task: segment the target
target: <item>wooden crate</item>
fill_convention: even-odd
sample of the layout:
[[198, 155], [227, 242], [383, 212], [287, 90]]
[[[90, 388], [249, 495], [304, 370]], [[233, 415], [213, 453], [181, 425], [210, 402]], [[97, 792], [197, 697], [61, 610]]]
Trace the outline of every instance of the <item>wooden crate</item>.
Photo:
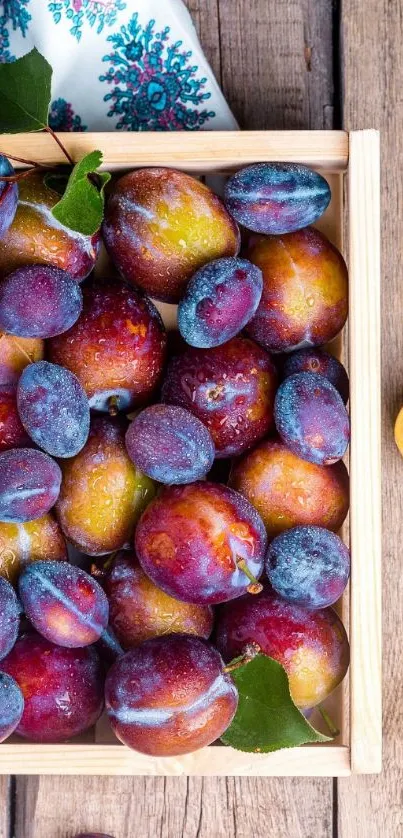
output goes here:
[[[343, 245], [343, 229], [348, 229], [348, 253], [350, 284], [350, 321], [337, 348], [350, 373], [351, 446], [349, 450], [351, 489], [349, 524], [343, 535], [349, 537], [352, 556], [351, 583], [340, 604], [340, 613], [349, 630], [352, 656], [349, 677], [331, 698], [332, 712], [338, 718], [341, 734], [335, 742], [279, 751], [273, 754], [245, 754], [218, 744], [182, 757], [156, 758], [138, 754], [117, 743], [104, 720], [85, 736], [66, 744], [50, 745], [31, 744], [17, 738], [0, 746], [0, 773], [23, 774], [185, 775], [342, 776], [359, 773], [374, 773], [381, 770], [381, 530], [380, 412], [379, 137], [375, 130], [350, 132], [222, 132], [134, 134], [127, 133], [65, 134], [61, 138], [75, 160], [97, 147], [103, 151], [105, 168], [118, 171], [141, 166], [159, 165], [172, 166], [200, 175], [228, 172], [254, 162], [269, 161], [302, 162], [324, 173], [332, 187], [332, 203], [318, 225], [340, 249]], [[53, 164], [65, 162], [62, 153], [48, 134], [0, 136], [0, 152]]]

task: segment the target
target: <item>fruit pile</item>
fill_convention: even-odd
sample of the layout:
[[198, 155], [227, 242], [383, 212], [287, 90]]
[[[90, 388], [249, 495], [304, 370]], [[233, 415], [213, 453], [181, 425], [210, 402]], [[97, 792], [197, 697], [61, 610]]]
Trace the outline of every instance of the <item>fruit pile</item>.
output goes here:
[[[337, 534], [348, 512], [348, 474], [342, 460], [349, 442], [348, 379], [343, 366], [323, 348], [343, 328], [347, 315], [347, 271], [343, 258], [326, 237], [313, 226], [332, 198], [326, 180], [306, 167], [289, 164], [257, 164], [228, 178], [223, 201], [202, 183], [184, 173], [162, 168], [135, 170], [111, 183], [102, 231], [90, 237], [57, 223], [50, 211], [60, 198], [44, 175], [35, 171], [17, 183], [0, 179], [0, 742], [15, 731], [34, 742], [61, 742], [86, 731], [105, 709], [118, 740], [143, 753], [166, 756], [191, 752], [221, 738], [236, 718], [239, 696], [234, 671], [258, 655], [270, 657], [286, 670], [292, 702], [304, 712], [322, 702], [343, 679], [350, 661], [347, 635], [333, 607], [349, 581], [350, 553]], [[168, 333], [152, 299], [177, 306], [178, 331]], [[111, 259], [107, 270], [97, 263], [101, 238]], [[11, 163], [0, 155], [0, 174], [13, 175]]]

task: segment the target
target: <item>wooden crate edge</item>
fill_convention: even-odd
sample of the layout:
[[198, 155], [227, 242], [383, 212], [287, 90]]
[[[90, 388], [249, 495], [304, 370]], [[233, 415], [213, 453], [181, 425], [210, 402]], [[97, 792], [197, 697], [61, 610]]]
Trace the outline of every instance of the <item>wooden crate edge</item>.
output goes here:
[[381, 769], [382, 732], [381, 659], [381, 427], [380, 400], [381, 385], [380, 366], [380, 209], [379, 132], [372, 130], [350, 132], [350, 150], [348, 184], [350, 303], [349, 331], [350, 335], [350, 373], [352, 388], [350, 394], [351, 436], [353, 441], [350, 454], [350, 541], [352, 557], [350, 631], [351, 651], [350, 684], [350, 736], [352, 773], [378, 773]]
[[121, 745], [72, 744], [60, 745], [38, 745], [22, 742], [19, 746], [3, 744], [0, 749], [0, 774], [63, 775], [156, 776], [316, 776], [330, 777], [351, 775], [349, 747], [332, 745], [316, 745], [284, 750], [269, 754], [245, 754], [226, 747], [214, 746], [180, 757], [155, 758], [136, 753]]
[[[197, 132], [139, 133], [123, 132], [95, 133], [75, 132], [58, 134], [73, 159], [77, 160], [97, 147], [102, 151], [104, 158], [104, 168], [114, 169], [124, 166], [144, 166], [161, 165], [161, 160], [168, 166], [182, 166], [186, 158], [186, 171], [212, 171], [227, 170], [260, 161], [281, 161], [305, 163], [316, 168], [332, 171], [345, 171], [348, 164], [348, 134], [343, 131], [235, 131], [222, 132], [199, 131]], [[50, 135], [43, 133], [0, 135], [0, 152], [51, 165], [67, 162], [62, 152]], [[16, 167], [21, 166], [17, 161]]]

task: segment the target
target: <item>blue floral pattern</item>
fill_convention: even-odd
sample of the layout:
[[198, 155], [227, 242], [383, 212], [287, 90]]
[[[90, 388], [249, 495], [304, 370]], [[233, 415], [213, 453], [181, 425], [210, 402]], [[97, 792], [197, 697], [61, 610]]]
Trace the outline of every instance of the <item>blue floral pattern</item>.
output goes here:
[[122, 26], [118, 33], [109, 35], [107, 40], [112, 43], [113, 51], [104, 57], [103, 61], [111, 65], [106, 74], [99, 77], [101, 81], [114, 86], [103, 100], [110, 103], [108, 117], [118, 117], [117, 129], [135, 131], [195, 130], [200, 128], [204, 123], [215, 116], [215, 112], [197, 107], [212, 96], [209, 92], [203, 92], [208, 79], [197, 77], [198, 66], [190, 63], [192, 52], [181, 49], [182, 41], [170, 42], [168, 25], [161, 31], [155, 32], [155, 20], [150, 20], [144, 28], [139, 22], [136, 12], [127, 26]]
[[2, 12], [0, 16], [0, 63], [9, 62], [15, 60], [15, 56], [10, 52], [10, 26], [14, 31], [19, 30], [24, 37], [25, 37], [31, 18], [27, 8], [29, 4], [30, 0], [4, 0], [0, 4]]
[[96, 30], [99, 35], [105, 27], [114, 25], [117, 19], [118, 12], [126, 9], [126, 3], [121, 0], [60, 0], [60, 2], [49, 2], [48, 7], [53, 16], [55, 23], [59, 23], [64, 15], [71, 24], [70, 32], [79, 42], [82, 36], [82, 31], [83, 27], [86, 22], [92, 27], [96, 26]]
[[87, 130], [87, 126], [83, 124], [80, 116], [74, 113], [72, 105], [62, 98], [59, 98], [51, 103], [49, 114], [49, 126], [55, 131], [65, 131], [82, 132]]

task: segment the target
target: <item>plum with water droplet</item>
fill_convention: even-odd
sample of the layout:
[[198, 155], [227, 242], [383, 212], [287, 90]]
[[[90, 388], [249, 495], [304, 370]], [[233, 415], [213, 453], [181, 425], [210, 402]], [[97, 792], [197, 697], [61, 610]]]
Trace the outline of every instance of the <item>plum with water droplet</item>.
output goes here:
[[67, 539], [86, 555], [102, 555], [130, 546], [136, 524], [141, 514], [155, 493], [155, 483], [132, 464], [125, 447], [125, 435], [128, 424], [122, 417], [113, 418], [100, 416], [92, 419], [88, 441], [82, 450], [75, 457], [62, 461], [63, 477], [60, 494], [56, 507], [57, 518]]
[[348, 311], [348, 278], [347, 267], [341, 254], [322, 233], [311, 226], [298, 231], [278, 236], [251, 236], [247, 250], [247, 258], [261, 270], [263, 275], [263, 293], [255, 315], [248, 323], [246, 329], [248, 335], [270, 352], [281, 353], [327, 343], [339, 333], [345, 324]]
[[248, 590], [252, 593], [261, 587], [256, 581], [262, 573], [266, 544], [266, 535], [263, 523], [255, 509], [239, 494], [223, 485], [200, 481], [186, 486], [166, 486], [150, 504], [143, 514], [136, 529], [135, 542], [136, 552], [143, 569], [155, 584], [171, 596], [195, 604], [217, 604], [240, 596]]
[[245, 259], [226, 257], [209, 263], [197, 271], [189, 282], [184, 295], [178, 306], [178, 327], [181, 334], [188, 344], [200, 348], [211, 348], [222, 344], [234, 337], [243, 329], [255, 313], [262, 295], [263, 281], [260, 269]]
[[274, 412], [276, 428], [283, 442], [295, 453], [302, 458], [319, 465], [329, 465], [335, 463], [344, 456], [349, 442], [350, 434], [349, 418], [341, 396], [333, 385], [323, 376], [317, 373], [301, 372], [287, 377], [280, 386], [276, 394]]
[[37, 338], [22, 338], [7, 334], [0, 330], [0, 385], [12, 385], [15, 387], [24, 368], [29, 364], [43, 359], [44, 355], [44, 340]]
[[87, 395], [91, 409], [112, 414], [148, 404], [160, 382], [165, 361], [166, 345], [166, 333], [160, 315], [151, 301], [120, 281], [98, 280], [86, 285], [83, 291], [84, 304], [82, 313], [75, 325], [62, 335], [52, 338], [48, 344], [49, 359], [53, 362], [64, 366], [77, 376]]
[[279, 534], [269, 545], [265, 562], [267, 576], [273, 589], [286, 600], [302, 607], [317, 610], [334, 604], [341, 596], [348, 582], [350, 571], [350, 555], [348, 549], [339, 536], [325, 528], [313, 526], [298, 526]]
[[17, 639], [19, 630], [21, 609], [15, 592], [11, 584], [2, 577], [0, 577], [0, 661], [11, 651]]
[[272, 537], [285, 530], [297, 525], [317, 525], [336, 531], [341, 527], [347, 515], [349, 504], [349, 479], [347, 470], [342, 460], [330, 466], [321, 466], [300, 458], [279, 440], [275, 439], [262, 442], [233, 465], [230, 477], [230, 485], [248, 499], [258, 511], [266, 527], [268, 535]]
[[49, 512], [54, 505], [59, 495], [61, 480], [61, 470], [57, 463], [46, 454], [35, 449], [20, 448], [8, 450], [0, 454], [0, 522], [11, 523], [21, 523], [39, 518]]
[[18, 412], [24, 428], [35, 443], [50, 455], [60, 458], [69, 458], [75, 456], [84, 446], [88, 438], [90, 422], [90, 411], [87, 397], [77, 377], [65, 368], [47, 361], [29, 365], [23, 372], [18, 383], [17, 394]]
[[243, 168], [228, 179], [225, 188], [225, 203], [230, 213], [237, 221], [248, 229], [260, 233], [277, 235], [296, 231], [318, 220], [327, 208], [331, 198], [330, 187], [323, 176], [304, 165], [286, 162], [259, 163]]
[[185, 635], [171, 635], [148, 640], [116, 661], [108, 673], [105, 692], [106, 709], [113, 731], [122, 742], [137, 751], [154, 756], [172, 756], [189, 753], [212, 743], [222, 735], [232, 721], [236, 711], [238, 700], [237, 690], [229, 675], [225, 673], [221, 655], [208, 643], [202, 639]]
[[217, 628], [217, 646], [225, 661], [230, 661], [235, 657], [242, 654], [246, 646], [251, 643], [257, 644], [263, 653], [277, 660], [285, 669], [288, 676], [291, 695], [296, 705], [302, 709], [311, 708], [325, 700], [344, 678], [349, 664], [349, 644], [345, 629], [340, 619], [332, 608], [325, 608], [315, 611], [308, 610], [286, 601], [269, 590], [264, 590], [255, 597], [245, 597], [224, 605], [220, 611]]
[[215, 448], [210, 433], [203, 423], [188, 411], [178, 406], [159, 404], [147, 408], [137, 415], [131, 423], [126, 434], [126, 448], [133, 463], [142, 471], [153, 479], [165, 484], [181, 484], [193, 482], [204, 477], [214, 464]]
[[239, 249], [240, 239], [238, 227], [227, 211], [221, 199], [204, 184], [185, 173], [167, 168], [147, 168], [133, 171], [119, 179], [112, 188], [107, 204], [102, 231], [107, 250], [118, 270], [126, 280], [157, 299], [169, 302], [178, 302], [182, 295], [191, 276], [203, 265], [217, 258], [236, 255]]
[[16, 681], [9, 675], [0, 671], [0, 743], [6, 740], [14, 731], [17, 727], [21, 719], [24, 707], [24, 701], [22, 693]]
[[48, 338], [65, 332], [76, 322], [82, 309], [82, 293], [78, 284], [67, 272], [55, 267], [43, 265], [32, 265], [19, 268], [3, 279], [0, 284], [0, 328], [8, 333], [19, 337], [34, 338]]
[[66, 562], [53, 562], [39, 561], [29, 565], [22, 573], [19, 579], [18, 588], [25, 615], [36, 630], [48, 640], [58, 645], [70, 648], [87, 646], [99, 640], [108, 623], [109, 608], [107, 597], [98, 582], [83, 570]]
[[14, 585], [17, 581], [21, 570], [31, 563], [39, 560], [48, 561], [62, 561], [67, 559], [67, 549], [66, 542], [59, 526], [52, 514], [47, 514], [31, 521], [20, 523], [0, 523], [0, 574]]
[[349, 401], [349, 380], [346, 370], [339, 360], [320, 348], [303, 349], [286, 356], [282, 368], [283, 379], [298, 372], [310, 372], [322, 375], [330, 381], [340, 394], [345, 404]]
[[120, 551], [114, 558], [107, 570], [103, 585], [109, 601], [110, 625], [124, 649], [129, 649], [152, 637], [176, 633], [182, 633], [196, 635], [207, 639], [211, 634], [213, 626], [213, 612], [211, 606], [186, 603], [170, 596], [155, 585], [142, 569], [133, 551]]
[[1, 663], [2, 670], [14, 678], [21, 690], [24, 700], [24, 710], [16, 731], [18, 735], [34, 742], [53, 743], [62, 742], [82, 733], [95, 724], [102, 712], [104, 704], [104, 679], [103, 668], [97, 653], [93, 646], [76, 649], [63, 648], [52, 643], [35, 632], [24, 635], [18, 640], [10, 653]]
[[100, 238], [98, 232], [91, 237], [83, 235], [60, 224], [52, 215], [51, 210], [60, 199], [60, 194], [45, 183], [43, 172], [33, 172], [19, 182], [19, 199], [14, 219], [7, 231], [0, 240], [0, 278], [5, 276], [18, 268], [34, 264], [51, 265], [66, 271], [78, 282], [82, 281], [93, 269], [99, 252]]
[[223, 345], [212, 349], [201, 349], [189, 348], [170, 360], [162, 391], [163, 402], [178, 405], [188, 410], [207, 426], [214, 442], [218, 459], [237, 456], [263, 438], [271, 429], [273, 422], [273, 410], [275, 390], [277, 385], [277, 373], [269, 355], [252, 341], [243, 337], [236, 337]]
[[27, 447], [32, 443], [22, 424], [19, 415], [17, 407], [17, 393], [15, 385], [11, 384], [0, 384], [0, 452], [8, 450], [12, 448]]

